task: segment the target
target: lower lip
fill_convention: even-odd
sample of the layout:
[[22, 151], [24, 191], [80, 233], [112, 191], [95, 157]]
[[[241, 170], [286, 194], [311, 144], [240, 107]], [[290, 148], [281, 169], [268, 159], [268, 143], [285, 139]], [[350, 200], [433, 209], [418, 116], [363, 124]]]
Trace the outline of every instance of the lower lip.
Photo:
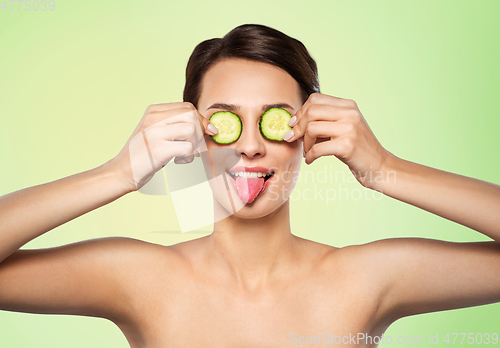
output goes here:
[[[256, 198], [263, 194], [266, 189], [269, 185], [271, 180], [273, 180], [273, 179], [276, 174], [275, 174], [265, 181], [263, 187], [261, 191], [256, 197]], [[226, 172], [225, 173], [226, 175], [230, 180], [233, 184], [233, 186], [237, 192], [236, 184], [236, 180], [230, 175]], [[254, 201], [255, 203], [255, 200]]]

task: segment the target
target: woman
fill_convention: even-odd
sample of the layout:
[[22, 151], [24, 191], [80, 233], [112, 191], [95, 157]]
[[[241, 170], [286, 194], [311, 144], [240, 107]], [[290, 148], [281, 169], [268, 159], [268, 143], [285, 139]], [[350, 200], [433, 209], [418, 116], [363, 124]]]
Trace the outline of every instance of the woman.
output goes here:
[[[494, 184], [438, 170], [401, 159], [383, 148], [369, 128], [355, 102], [319, 93], [316, 64], [301, 43], [271, 28], [259, 25], [241, 25], [222, 38], [204, 41], [196, 47], [188, 63], [183, 103], [151, 104], [122, 151], [114, 158], [97, 168], [49, 183], [29, 188], [3, 196], [0, 200], [0, 309], [20, 312], [73, 314], [107, 318], [120, 327], [132, 347], [186, 347], [285, 346], [304, 343], [342, 344], [346, 346], [375, 347], [386, 328], [398, 318], [416, 314], [500, 302], [500, 187]], [[103, 238], [43, 250], [18, 250], [22, 245], [57, 226], [143, 187], [155, 173], [173, 159], [177, 163], [190, 162], [203, 151], [211, 152], [223, 148], [234, 149], [245, 171], [274, 172], [267, 187], [248, 203], [244, 191], [230, 184], [230, 196], [240, 207], [214, 224], [214, 232], [208, 236], [166, 247], [128, 238]], [[495, 240], [490, 242], [457, 243], [415, 238], [387, 239], [361, 245], [337, 248], [296, 237], [290, 230], [289, 199], [303, 156], [307, 165], [323, 156], [335, 156], [345, 163], [362, 186], [385, 194], [476, 230]], [[293, 129], [281, 143], [264, 139], [258, 128], [259, 116], [270, 107], [282, 107], [295, 116], [290, 122]], [[211, 138], [217, 131], [208, 120], [213, 112], [230, 110], [239, 116], [244, 126], [237, 141], [227, 145], [216, 144]], [[219, 191], [214, 189], [214, 214], [228, 211], [230, 207]], [[234, 173], [227, 173], [227, 180], [233, 180]]]

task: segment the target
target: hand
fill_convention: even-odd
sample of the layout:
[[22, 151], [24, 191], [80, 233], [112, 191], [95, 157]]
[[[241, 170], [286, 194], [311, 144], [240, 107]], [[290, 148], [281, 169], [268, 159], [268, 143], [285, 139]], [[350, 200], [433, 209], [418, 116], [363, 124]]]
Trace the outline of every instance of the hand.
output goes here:
[[217, 134], [217, 130], [208, 119], [199, 113], [192, 103], [186, 102], [179, 103], [169, 103], [152, 105], [148, 106], [143, 117], [124, 147], [118, 155], [111, 161], [118, 174], [125, 184], [127, 191], [138, 190], [148, 182], [158, 170], [162, 168], [173, 158], [175, 163], [190, 163], [199, 152], [197, 151], [205, 133], [211, 135]]
[[286, 141], [294, 141], [304, 136], [303, 142], [306, 164], [310, 164], [319, 157], [329, 155], [334, 155], [348, 166], [355, 177], [364, 187], [376, 189], [378, 184], [383, 178], [383, 164], [390, 153], [384, 149], [375, 137], [358, 108], [357, 104], [352, 100], [344, 99], [314, 92], [296, 113], [296, 121], [290, 120], [293, 127], [293, 136]]

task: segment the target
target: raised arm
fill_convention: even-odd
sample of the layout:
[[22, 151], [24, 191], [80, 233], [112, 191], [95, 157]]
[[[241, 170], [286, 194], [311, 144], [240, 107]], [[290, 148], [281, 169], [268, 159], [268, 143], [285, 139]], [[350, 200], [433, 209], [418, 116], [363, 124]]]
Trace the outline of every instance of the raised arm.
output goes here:
[[153, 175], [174, 157], [193, 157], [194, 151], [209, 123], [207, 119], [200, 115], [191, 103], [166, 103], [166, 104], [149, 105], [140, 123], [120, 153], [111, 160], [96, 168], [48, 183], [20, 190], [0, 197], [0, 262], [29, 241], [50, 230], [90, 211], [109, 203], [126, 194], [138, 189], [149, 181]]
[[356, 178], [364, 187], [375, 190], [399, 200], [413, 205], [476, 230], [500, 242], [500, 185], [432, 168], [399, 158], [382, 147], [370, 129], [354, 101], [321, 94], [313, 93], [296, 114], [296, 122], [292, 122], [294, 135], [287, 141], [293, 141], [302, 138], [305, 152], [306, 163], [310, 164], [321, 156], [334, 155], [346, 164]]
[[306, 164], [310, 164], [321, 156], [334, 155], [348, 166], [355, 177], [363, 186], [474, 229], [495, 240], [484, 242], [458, 243], [419, 238], [407, 238], [387, 239], [349, 248], [350, 260], [359, 265], [365, 276], [360, 278], [373, 280], [373, 296], [379, 297], [378, 316], [381, 321], [389, 322], [398, 318], [414, 314], [479, 305], [500, 301], [500, 185], [439, 170], [398, 158], [382, 147], [371, 131], [354, 101], [316, 93], [311, 95], [291, 121], [294, 134], [288, 141], [294, 141], [303, 137]]
[[110, 161], [99, 167], [48, 183], [23, 189], [0, 197], [0, 253], [0, 263], [24, 244], [46, 232], [77, 217], [117, 199], [130, 191], [119, 178]]
[[371, 244], [368, 250], [373, 250], [371, 264], [377, 265], [376, 270], [387, 285], [387, 291], [383, 296], [379, 310], [380, 316], [394, 320], [409, 315], [488, 304], [500, 301], [500, 186], [492, 183], [432, 168], [399, 158], [390, 153], [381, 171], [385, 180], [380, 180], [376, 189], [387, 195], [468, 227], [489, 236], [495, 241], [481, 242], [458, 243], [418, 238], [406, 238], [378, 241]]
[[402, 159], [393, 155], [389, 154], [381, 170], [384, 179], [375, 184], [374, 189], [378, 190], [391, 197], [410, 204], [483, 233], [496, 241], [500, 243], [500, 185], [440, 170]]
[[62, 224], [140, 188], [160, 169], [174, 157], [189, 162], [195, 154], [195, 149], [207, 131], [208, 120], [198, 113], [191, 103], [168, 103], [149, 106], [140, 123], [121, 152], [111, 160], [94, 169], [48, 183], [24, 189], [0, 197], [0, 309], [38, 313], [62, 313], [101, 316], [123, 313], [123, 306], [125, 277], [133, 279], [140, 273], [137, 269], [150, 252], [143, 253], [145, 243], [125, 238], [114, 238], [80, 242], [58, 247], [35, 250], [17, 250], [24, 244], [42, 234]]

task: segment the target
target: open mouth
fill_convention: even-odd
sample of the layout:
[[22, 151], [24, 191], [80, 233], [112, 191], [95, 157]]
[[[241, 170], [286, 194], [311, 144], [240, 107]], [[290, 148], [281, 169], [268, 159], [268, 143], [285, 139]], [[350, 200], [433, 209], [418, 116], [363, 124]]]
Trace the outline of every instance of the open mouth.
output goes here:
[[235, 180], [236, 180], [237, 177], [252, 177], [250, 178], [264, 177], [264, 182], [265, 182], [271, 178], [274, 174], [274, 172], [265, 173], [261, 172], [232, 172], [228, 170], [226, 173]]
[[225, 172], [230, 178], [233, 185], [241, 201], [248, 203], [252, 203], [257, 197], [263, 193], [268, 186], [270, 181], [274, 175], [274, 171], [263, 171], [259, 172], [251, 171], [233, 171], [229, 170]]

